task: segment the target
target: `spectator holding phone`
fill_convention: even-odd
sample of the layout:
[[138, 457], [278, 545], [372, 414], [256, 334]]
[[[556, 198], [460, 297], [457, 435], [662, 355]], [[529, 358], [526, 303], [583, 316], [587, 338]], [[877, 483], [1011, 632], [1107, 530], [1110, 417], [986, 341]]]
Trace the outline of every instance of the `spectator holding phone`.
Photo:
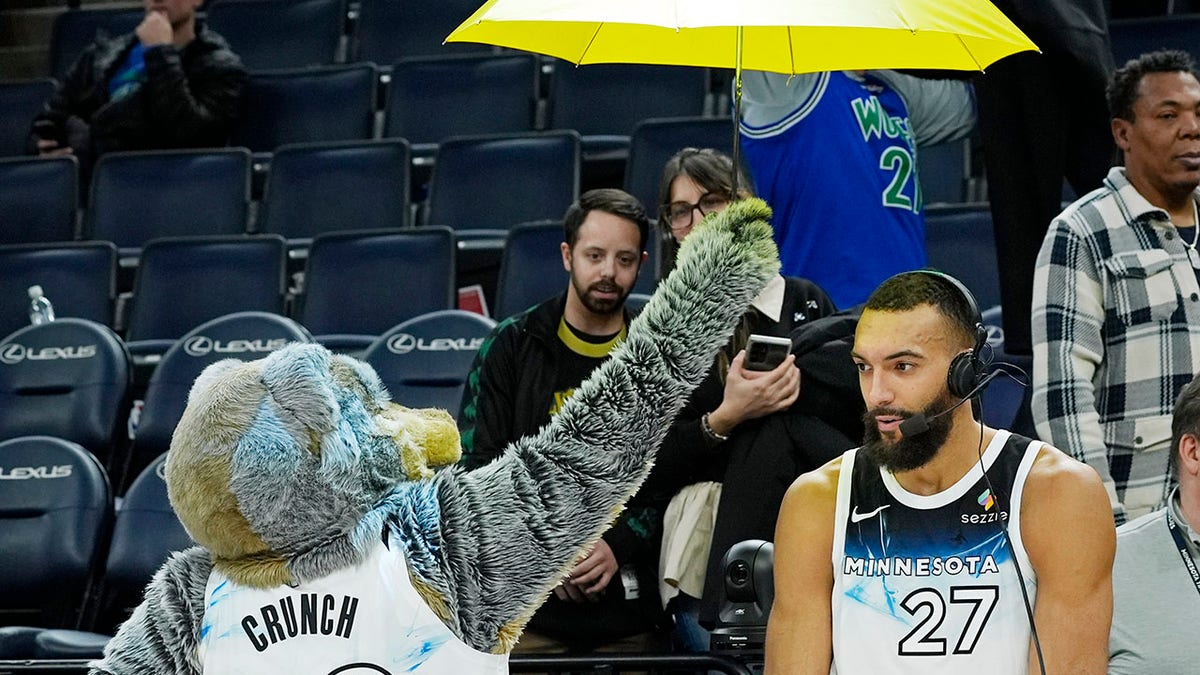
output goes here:
[[[665, 601], [674, 597], [677, 636], [687, 650], [700, 651], [707, 647], [707, 637], [694, 622], [702, 592], [710, 610], [719, 601], [719, 563], [728, 547], [746, 538], [771, 539], [781, 500], [792, 479], [856, 444], [828, 427], [813, 428], [816, 421], [793, 409], [802, 388], [801, 373], [791, 353], [769, 371], [749, 368], [746, 347], [752, 335], [785, 338], [797, 327], [835, 312], [835, 305], [819, 286], [803, 278], [777, 276], [747, 309], [740, 326], [678, 417], [663, 444], [656, 467], [642, 492], [652, 490], [666, 497], [675, 495], [666, 517], [660, 575], [669, 580], [659, 586]], [[702, 218], [726, 208], [733, 199], [748, 196], [750, 181], [739, 171], [737, 196], [733, 192], [734, 165], [729, 157], [712, 149], [686, 148], [668, 160], [659, 190], [659, 228], [667, 235], [665, 263], [670, 270], [678, 246]], [[705, 523], [694, 529], [685, 523]]]
[[132, 33], [109, 39], [101, 38], [85, 50], [34, 121], [28, 150], [40, 155], [74, 154], [86, 173], [99, 155], [113, 151], [225, 146], [231, 132], [246, 74], [242, 64], [223, 39], [197, 22], [196, 11], [203, 0], [144, 0], [146, 16]]

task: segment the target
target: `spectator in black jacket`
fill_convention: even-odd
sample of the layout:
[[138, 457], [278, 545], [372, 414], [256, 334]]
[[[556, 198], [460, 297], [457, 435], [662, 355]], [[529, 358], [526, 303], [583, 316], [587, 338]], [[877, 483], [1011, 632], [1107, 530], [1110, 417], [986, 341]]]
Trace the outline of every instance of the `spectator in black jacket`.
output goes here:
[[113, 151], [225, 146], [231, 132], [246, 71], [221, 36], [198, 25], [195, 13], [202, 0], [145, 0], [146, 15], [133, 33], [109, 39], [102, 38], [86, 49], [34, 121], [29, 150], [42, 155], [75, 154], [86, 172], [100, 154]]
[[[731, 546], [745, 539], [772, 539], [779, 508], [789, 484], [800, 475], [857, 444], [836, 427], [816, 415], [803, 396], [802, 373], [792, 356], [771, 371], [757, 372], [744, 368], [745, 347], [751, 333], [785, 338], [813, 321], [836, 312], [832, 299], [816, 284], [804, 278], [778, 276], [748, 307], [738, 330], [716, 360], [707, 378], [698, 386], [664, 440], [655, 467], [641, 493], [661, 498], [675, 493], [674, 501], [666, 513], [660, 593], [673, 602], [677, 641], [685, 651], [706, 651], [708, 638], [696, 622], [712, 625], [723, 593], [721, 559]], [[659, 193], [659, 225], [670, 237], [665, 260], [669, 269], [679, 245], [704, 216], [725, 209], [734, 198], [734, 165], [730, 157], [711, 149], [685, 148], [667, 161]], [[739, 198], [749, 195], [750, 180], [738, 169]], [[847, 358], [845, 368], [852, 373], [854, 368]]]
[[[563, 264], [571, 279], [565, 292], [501, 322], [481, 346], [469, 376], [459, 417], [462, 431], [463, 466], [476, 469], [496, 459], [508, 444], [543, 427], [572, 395], [575, 389], [623, 340], [631, 318], [624, 305], [647, 256], [645, 249], [650, 223], [639, 201], [621, 190], [601, 189], [585, 192], [564, 216]], [[658, 600], [656, 574], [661, 518], [659, 505], [638, 493], [590, 553], [581, 559], [530, 621], [513, 653], [660, 652], [665, 646], [665, 616]]]

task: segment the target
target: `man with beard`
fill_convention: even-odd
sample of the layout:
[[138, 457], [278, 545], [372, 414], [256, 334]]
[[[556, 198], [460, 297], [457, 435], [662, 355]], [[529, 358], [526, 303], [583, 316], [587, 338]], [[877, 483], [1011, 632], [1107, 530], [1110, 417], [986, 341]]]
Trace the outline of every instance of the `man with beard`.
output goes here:
[[[642, 206], [633, 196], [616, 189], [586, 191], [564, 216], [563, 266], [570, 275], [566, 291], [500, 323], [483, 343], [470, 373], [459, 416], [464, 466], [474, 469], [493, 461], [509, 443], [539, 430], [558, 412], [580, 384], [624, 338], [631, 318], [624, 305], [644, 261], [650, 222]], [[532, 618], [513, 653], [617, 651], [652, 651], [664, 647], [665, 618], [657, 596], [657, 549], [661, 531], [661, 513], [649, 499], [635, 496], [610, 530], [576, 566]]]
[[775, 538], [775, 600], [768, 626], [766, 669], [773, 674], [846, 673], [1104, 673], [1112, 608], [1111, 572], [1116, 540], [1105, 491], [1095, 471], [1048, 445], [977, 423], [967, 402], [978, 393], [982, 367], [978, 356], [986, 336], [972, 297], [956, 279], [926, 270], [900, 274], [885, 281], [869, 298], [857, 328], [853, 352], [867, 413], [864, 445], [799, 478], [785, 497]]

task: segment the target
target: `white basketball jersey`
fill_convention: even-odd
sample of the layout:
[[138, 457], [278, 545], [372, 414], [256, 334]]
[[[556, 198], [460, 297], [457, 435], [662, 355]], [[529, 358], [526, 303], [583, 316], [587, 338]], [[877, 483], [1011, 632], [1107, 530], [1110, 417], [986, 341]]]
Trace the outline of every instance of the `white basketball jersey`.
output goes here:
[[480, 653], [459, 640], [427, 606], [410, 581], [404, 554], [379, 542], [363, 563], [294, 588], [287, 586], [264, 590], [239, 586], [215, 569], [208, 580], [199, 654], [205, 675], [246, 674], [318, 675], [468, 675], [508, 674], [508, 656]]
[[[844, 454], [839, 479], [833, 549], [834, 583], [832, 600], [833, 674], [890, 673], [1008, 675], [1028, 673], [1030, 627], [1012, 551], [1020, 564], [1032, 604], [1036, 595], [1036, 580], [1020, 536], [1020, 507], [1024, 482], [1042, 444], [999, 430], [982, 455], [992, 490], [977, 465], [950, 488], [925, 497], [905, 491], [894, 477], [854, 449]], [[1013, 547], [1009, 549], [1002, 528], [1005, 524]]]

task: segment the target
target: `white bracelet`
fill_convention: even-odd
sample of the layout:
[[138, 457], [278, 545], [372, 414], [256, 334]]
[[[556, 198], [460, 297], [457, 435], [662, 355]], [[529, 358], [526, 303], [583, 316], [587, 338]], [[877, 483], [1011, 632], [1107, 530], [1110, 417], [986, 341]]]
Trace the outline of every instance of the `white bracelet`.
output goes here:
[[709, 415], [712, 413], [705, 413], [700, 419], [701, 428], [704, 435], [715, 442], [723, 442], [728, 440], [729, 436], [717, 433], [712, 427], [709, 421]]

